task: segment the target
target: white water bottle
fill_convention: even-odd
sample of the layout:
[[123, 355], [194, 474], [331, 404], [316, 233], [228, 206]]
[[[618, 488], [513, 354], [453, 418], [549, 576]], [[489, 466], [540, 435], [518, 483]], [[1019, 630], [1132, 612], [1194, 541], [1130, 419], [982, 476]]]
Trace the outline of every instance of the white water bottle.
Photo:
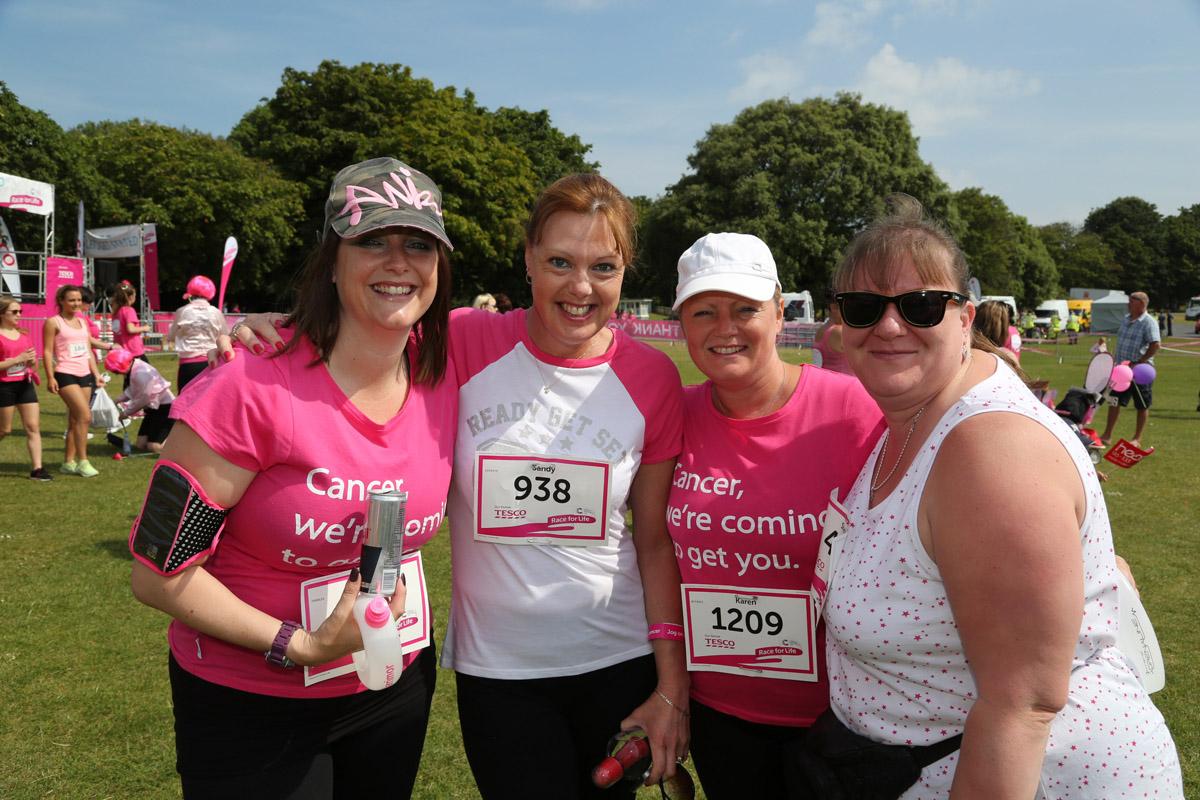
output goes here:
[[371, 493], [369, 500], [366, 537], [364, 541], [361, 561], [362, 589], [352, 611], [363, 641], [363, 649], [351, 654], [360, 681], [370, 690], [384, 689], [394, 684], [403, 670], [403, 647], [386, 596], [395, 593], [399, 574], [407, 492]]
[[380, 690], [393, 686], [403, 670], [403, 646], [386, 598], [380, 595], [360, 594], [355, 603], [353, 613], [363, 639], [364, 649], [351, 654], [360, 681], [370, 690]]

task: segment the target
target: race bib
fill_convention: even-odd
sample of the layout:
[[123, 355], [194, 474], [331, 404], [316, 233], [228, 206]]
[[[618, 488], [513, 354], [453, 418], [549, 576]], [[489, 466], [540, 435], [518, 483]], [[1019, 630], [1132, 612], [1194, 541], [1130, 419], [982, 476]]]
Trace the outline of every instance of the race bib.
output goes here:
[[607, 462], [546, 456], [478, 453], [475, 472], [476, 512], [475, 540], [506, 544], [550, 544], [564, 546], [583, 546], [605, 543], [607, 536], [607, 514], [611, 467]]
[[[430, 645], [430, 609], [421, 553], [417, 551], [403, 556], [401, 566], [407, 590], [404, 614], [396, 621], [396, 628], [406, 654]], [[314, 630], [329, 617], [341, 596], [349, 575], [349, 570], [305, 581], [300, 586], [301, 624], [308, 631]], [[303, 667], [305, 687], [336, 677], [356, 672], [351, 656], [347, 656], [321, 665]]]
[[829, 584], [837, 558], [840, 554], [841, 547], [849, 527], [849, 514], [837, 498], [838, 490], [835, 486], [830, 494], [830, 501], [824, 515], [823, 529], [815, 563], [812, 584], [816, 616], [820, 616], [828, 591]]
[[6, 375], [10, 377], [24, 377], [24, 376], [28, 369], [27, 364], [23, 362], [22, 363], [14, 364], [7, 368]]
[[811, 592], [802, 590], [753, 589], [743, 587], [685, 584], [682, 588], [687, 666], [688, 671], [708, 671], [776, 679], [817, 682], [816, 625], [815, 601]]
[[86, 342], [71, 341], [67, 343], [68, 356], [73, 358], [78, 357], [85, 356], [88, 349], [88, 343]]

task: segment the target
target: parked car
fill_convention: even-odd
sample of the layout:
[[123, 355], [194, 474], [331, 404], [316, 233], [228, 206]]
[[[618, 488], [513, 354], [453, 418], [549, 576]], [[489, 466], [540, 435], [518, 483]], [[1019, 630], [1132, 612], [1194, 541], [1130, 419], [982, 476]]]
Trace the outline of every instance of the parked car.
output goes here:
[[1185, 310], [1185, 319], [1189, 321], [1196, 320], [1200, 320], [1200, 296], [1190, 298]]

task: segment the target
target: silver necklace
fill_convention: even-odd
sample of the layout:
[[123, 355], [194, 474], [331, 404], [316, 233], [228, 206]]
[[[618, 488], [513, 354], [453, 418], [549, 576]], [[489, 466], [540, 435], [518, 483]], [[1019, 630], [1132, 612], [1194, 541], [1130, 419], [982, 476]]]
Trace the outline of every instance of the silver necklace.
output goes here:
[[552, 367], [552, 371], [553, 379], [547, 382], [541, 363], [536, 357], [532, 359], [536, 369], [543, 385], [542, 393], [549, 396], [552, 388], [558, 383], [562, 376], [559, 374], [558, 369]]
[[[883, 479], [877, 482], [873, 480], [870, 488], [873, 493], [888, 482], [895, 472], [903, 458], [915, 429], [926, 407], [922, 406], [911, 421], [908, 432], [898, 456], [892, 468]], [[887, 446], [890, 437], [890, 428], [885, 432], [882, 449], [874, 471], [877, 477], [886, 456]]]

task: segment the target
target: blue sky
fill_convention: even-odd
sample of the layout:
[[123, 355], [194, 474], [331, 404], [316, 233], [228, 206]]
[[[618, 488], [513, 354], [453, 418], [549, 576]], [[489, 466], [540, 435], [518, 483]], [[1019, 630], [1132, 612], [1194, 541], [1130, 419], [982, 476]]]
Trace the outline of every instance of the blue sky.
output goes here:
[[603, 172], [629, 194], [658, 195], [688, 169], [686, 158], [711, 124], [729, 122], [740, 109], [768, 98], [788, 96], [794, 100], [846, 90], [908, 112], [925, 158], [954, 189], [977, 185], [1038, 225], [1063, 220], [1081, 223], [1090, 210], [1125, 194], [1141, 196], [1167, 214], [1200, 202], [1200, 0], [1125, 2], [938, 0], [835, 0], [813, 3], [778, 0], [520, 0], [516, 2], [369, 2], [154, 2], [146, 0], [0, 0], [0, 77], [25, 105], [44, 111], [66, 128], [84, 121], [135, 117], [225, 135], [244, 113], [276, 90], [283, 68], [312, 69], [322, 60], [401, 62], [439, 86], [470, 88], [482, 105], [548, 109], [556, 126], [589, 142]]

